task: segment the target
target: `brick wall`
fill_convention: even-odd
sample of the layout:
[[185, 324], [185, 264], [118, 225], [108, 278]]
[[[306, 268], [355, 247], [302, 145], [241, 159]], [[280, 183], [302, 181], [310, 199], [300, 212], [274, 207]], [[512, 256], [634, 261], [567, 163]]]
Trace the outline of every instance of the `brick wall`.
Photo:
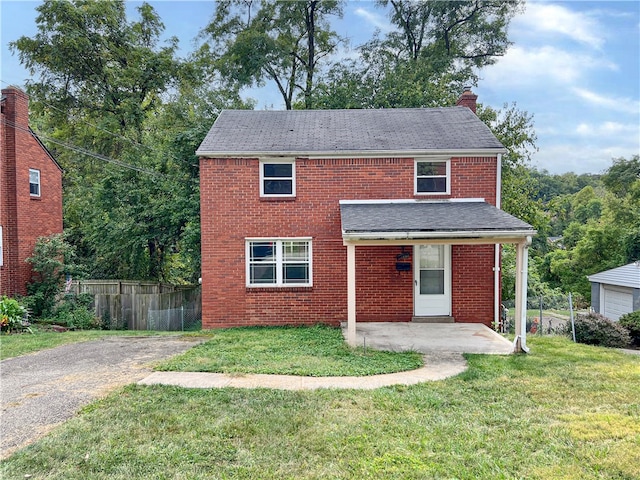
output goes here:
[[[26, 285], [31, 276], [30, 265], [24, 260], [32, 255], [35, 242], [38, 237], [62, 232], [62, 173], [60, 169], [33, 135], [29, 132], [28, 97], [24, 92], [14, 88], [9, 88], [1, 91], [4, 98], [0, 136], [2, 143], [0, 162], [0, 223], [3, 227], [4, 264], [0, 269], [0, 293], [9, 295], [26, 294]], [[41, 197], [31, 197], [29, 189], [29, 169], [40, 170], [41, 190]]]
[[[414, 160], [410, 158], [384, 158], [380, 159], [352, 159], [296, 160], [297, 197], [293, 199], [261, 199], [259, 195], [259, 163], [257, 159], [200, 159], [202, 244], [203, 328], [249, 325], [336, 323], [347, 320], [346, 284], [346, 247], [342, 245], [339, 200], [426, 198], [414, 196]], [[356, 247], [357, 321], [409, 321], [413, 314], [413, 272], [398, 272], [395, 267], [397, 255], [402, 247]], [[313, 288], [246, 288], [245, 241], [246, 237], [313, 237]], [[493, 319], [493, 246], [452, 246], [453, 313], [457, 321], [490, 323]], [[452, 158], [451, 195], [427, 198], [482, 198], [495, 205], [496, 158]]]

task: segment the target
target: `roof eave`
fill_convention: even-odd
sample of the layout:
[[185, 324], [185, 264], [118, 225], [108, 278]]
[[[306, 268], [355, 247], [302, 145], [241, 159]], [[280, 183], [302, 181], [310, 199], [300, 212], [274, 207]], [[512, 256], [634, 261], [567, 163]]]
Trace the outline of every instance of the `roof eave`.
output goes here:
[[472, 156], [476, 157], [489, 156], [507, 153], [507, 148], [494, 148], [462, 149], [433, 149], [405, 150], [401, 151], [395, 150], [354, 150], [311, 152], [307, 150], [301, 151], [219, 151], [197, 150], [195, 155], [205, 158], [266, 158], [289, 157], [315, 159], [340, 158], [363, 158], [410, 157], [435, 155], [452, 156]]

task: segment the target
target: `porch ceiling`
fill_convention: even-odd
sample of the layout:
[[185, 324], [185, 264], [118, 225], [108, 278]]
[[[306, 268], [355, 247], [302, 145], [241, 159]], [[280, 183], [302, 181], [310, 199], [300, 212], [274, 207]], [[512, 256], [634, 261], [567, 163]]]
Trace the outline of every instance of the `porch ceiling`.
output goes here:
[[340, 204], [343, 239], [345, 243], [378, 243], [385, 244], [410, 241], [415, 243], [426, 242], [451, 243], [505, 243], [518, 242], [537, 233], [532, 226], [482, 200], [464, 201], [447, 200], [441, 201], [399, 200], [364, 201], [349, 201], [341, 200]]

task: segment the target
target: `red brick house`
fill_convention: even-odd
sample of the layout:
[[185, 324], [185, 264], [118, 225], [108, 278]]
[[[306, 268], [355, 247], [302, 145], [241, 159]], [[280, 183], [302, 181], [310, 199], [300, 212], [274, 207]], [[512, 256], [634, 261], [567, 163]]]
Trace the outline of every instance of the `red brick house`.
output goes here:
[[62, 210], [62, 172], [59, 165], [29, 127], [28, 96], [20, 90], [14, 87], [1, 90], [0, 116], [0, 295], [25, 295], [27, 284], [31, 277], [31, 266], [24, 260], [33, 255], [33, 250], [37, 237], [63, 232]]
[[[349, 341], [354, 342], [356, 321], [443, 321], [491, 323], [498, 318], [500, 301], [499, 243], [518, 243], [519, 270], [526, 276], [526, 250], [534, 231], [529, 225], [500, 210], [500, 161], [505, 149], [475, 113], [475, 95], [466, 90], [456, 107], [422, 109], [271, 111], [222, 111], [197, 151], [200, 162], [202, 250], [203, 328], [281, 324], [348, 323]], [[518, 313], [522, 315], [523, 278], [518, 276]]]

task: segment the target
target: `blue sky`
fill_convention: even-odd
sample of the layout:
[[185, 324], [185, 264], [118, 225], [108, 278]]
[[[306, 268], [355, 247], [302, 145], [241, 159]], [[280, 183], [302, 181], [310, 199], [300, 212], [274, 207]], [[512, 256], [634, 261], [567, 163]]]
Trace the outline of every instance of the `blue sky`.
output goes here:
[[[481, 80], [475, 89], [481, 103], [497, 108], [516, 102], [518, 108], [533, 114], [539, 150], [533, 157], [532, 166], [552, 172], [600, 173], [610, 166], [612, 158], [633, 156], [640, 153], [640, 1], [528, 1], [524, 12], [513, 19], [509, 32], [514, 45], [496, 64], [480, 72]], [[21, 36], [35, 34], [36, 1], [0, 0], [1, 32], [1, 61], [0, 80], [3, 88], [10, 84], [23, 85], [28, 74], [8, 49], [7, 44]], [[184, 56], [193, 49], [194, 38], [213, 13], [213, 1], [152, 1], [154, 6], [165, 24], [167, 36], [178, 36]], [[343, 36], [349, 38], [352, 49], [369, 39], [377, 28], [383, 33], [391, 27], [384, 11], [377, 9], [371, 1], [347, 1], [344, 19], [334, 21], [334, 28]], [[247, 95], [258, 100], [258, 108], [283, 108], [282, 101], [272, 87], [247, 91]], [[138, 3], [131, 1], [128, 6], [133, 16]], [[339, 55], [349, 55], [350, 51], [342, 50]]]

